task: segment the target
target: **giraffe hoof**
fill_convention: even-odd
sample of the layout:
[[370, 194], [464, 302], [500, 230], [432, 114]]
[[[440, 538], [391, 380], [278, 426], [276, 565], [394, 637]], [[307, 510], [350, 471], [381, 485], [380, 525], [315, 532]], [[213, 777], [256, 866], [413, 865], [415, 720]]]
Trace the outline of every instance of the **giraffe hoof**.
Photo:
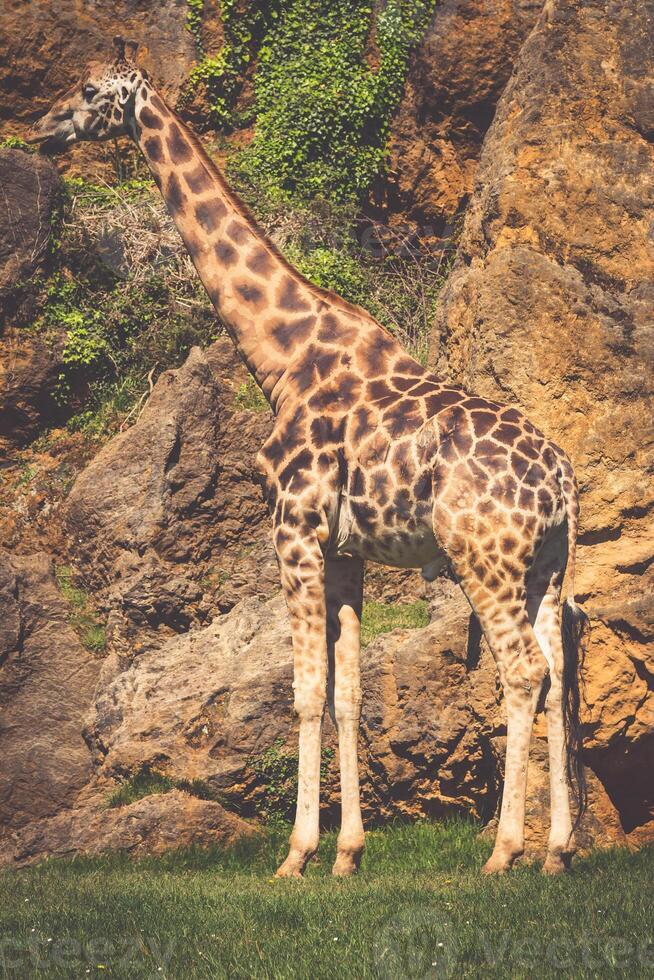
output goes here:
[[338, 853], [332, 869], [332, 875], [339, 877], [346, 877], [351, 876], [357, 873], [359, 866], [361, 855], [349, 852]]
[[498, 860], [493, 860], [491, 857], [484, 865], [482, 869], [482, 875], [504, 874], [510, 868], [510, 864], [505, 862], [501, 862]]
[[498, 853], [494, 852], [482, 868], [483, 875], [500, 874], [505, 873], [510, 870], [517, 858], [523, 854], [522, 850], [510, 852], [503, 851]]
[[543, 873], [550, 876], [561, 874], [566, 872], [570, 866], [572, 855], [564, 852], [548, 852], [547, 856], [542, 868]]
[[276, 878], [288, 878], [303, 879], [303, 871], [294, 861], [291, 865], [287, 859], [278, 869], [275, 874]]
[[282, 878], [302, 878], [305, 867], [308, 861], [313, 854], [313, 850], [308, 852], [292, 849], [291, 850], [285, 860], [276, 872], [275, 877]]

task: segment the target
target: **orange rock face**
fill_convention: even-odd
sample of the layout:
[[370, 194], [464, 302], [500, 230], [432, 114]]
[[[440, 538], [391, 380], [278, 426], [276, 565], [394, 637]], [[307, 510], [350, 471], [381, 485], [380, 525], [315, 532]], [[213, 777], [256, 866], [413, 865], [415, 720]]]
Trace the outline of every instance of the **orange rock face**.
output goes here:
[[393, 224], [407, 222], [424, 238], [441, 235], [459, 212], [473, 190], [474, 178], [483, 140], [522, 43], [534, 24], [541, 4], [532, 0], [502, 0], [492, 4], [467, 0], [446, 0], [437, 6], [432, 24], [414, 56], [401, 106], [392, 125], [390, 144], [390, 172], [383, 185], [382, 199], [387, 216]]

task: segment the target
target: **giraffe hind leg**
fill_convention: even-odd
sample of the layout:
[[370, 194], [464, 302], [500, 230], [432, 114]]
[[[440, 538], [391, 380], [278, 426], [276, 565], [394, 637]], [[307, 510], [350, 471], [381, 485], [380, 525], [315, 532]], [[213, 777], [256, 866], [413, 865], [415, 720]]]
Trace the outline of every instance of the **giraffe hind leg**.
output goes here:
[[332, 873], [338, 876], [347, 876], [357, 871], [364, 847], [364, 834], [360, 804], [358, 757], [357, 747], [361, 704], [360, 665], [360, 628], [363, 586], [363, 562], [355, 557], [325, 561], [325, 587], [327, 610], [327, 636], [330, 671], [330, 708], [338, 733], [341, 786], [341, 827], [337, 843], [337, 854]]
[[524, 831], [529, 751], [534, 719], [543, 686], [548, 674], [548, 667], [526, 615], [518, 617], [512, 624], [482, 617], [482, 625], [497, 662], [504, 693], [507, 716], [507, 740], [504, 785], [498, 830], [493, 853], [483, 869], [485, 873], [504, 872], [524, 853]]
[[504, 785], [498, 830], [493, 851], [483, 870], [485, 874], [506, 872], [524, 851], [524, 829], [528, 759], [533, 724], [537, 706], [549, 668], [528, 618], [524, 585], [511, 586], [504, 581], [497, 584], [488, 576], [481, 577], [469, 564], [456, 569], [459, 580], [479, 620], [497, 664], [504, 693], [507, 717], [507, 740]]
[[566, 528], [564, 524], [550, 534], [537, 554], [527, 581], [527, 609], [536, 637], [550, 668], [550, 682], [545, 701], [548, 741], [551, 821], [547, 855], [543, 870], [549, 874], [561, 873], [569, 866], [574, 850], [570, 797], [567, 775], [567, 754], [563, 699], [564, 654], [562, 641], [560, 596], [567, 555]]

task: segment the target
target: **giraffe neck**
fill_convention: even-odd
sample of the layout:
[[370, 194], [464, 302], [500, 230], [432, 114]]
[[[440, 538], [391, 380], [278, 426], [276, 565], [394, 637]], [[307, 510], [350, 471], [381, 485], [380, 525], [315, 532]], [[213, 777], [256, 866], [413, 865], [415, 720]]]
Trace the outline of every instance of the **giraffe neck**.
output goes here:
[[275, 410], [282, 393], [284, 375], [296, 347], [306, 341], [319, 301], [311, 287], [301, 276], [293, 271], [271, 245], [227, 185], [222, 175], [191, 132], [147, 83], [140, 87], [135, 104], [135, 138], [159, 187], [207, 293], [247, 366]]

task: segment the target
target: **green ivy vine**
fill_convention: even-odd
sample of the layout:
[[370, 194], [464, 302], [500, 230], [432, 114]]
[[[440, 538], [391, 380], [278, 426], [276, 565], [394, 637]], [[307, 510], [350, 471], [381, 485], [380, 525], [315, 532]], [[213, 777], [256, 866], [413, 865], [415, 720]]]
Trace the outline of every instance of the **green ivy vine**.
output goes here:
[[190, 72], [188, 90], [190, 95], [200, 86], [204, 87], [209, 107], [209, 124], [218, 127], [231, 126], [234, 99], [252, 56], [253, 40], [264, 19], [264, 14], [261, 5], [250, 3], [244, 4], [243, 0], [222, 0], [220, 10], [224, 36], [223, 46], [216, 55], [206, 55], [202, 39], [202, 23], [204, 8], [204, 0], [187, 0], [187, 27], [194, 38], [200, 62]]
[[411, 50], [425, 32], [436, 0], [389, 0], [380, 8], [367, 0], [283, 0], [259, 47], [255, 91], [256, 130], [253, 141], [242, 153], [236, 165], [236, 175], [274, 196], [312, 199], [319, 195], [338, 202], [360, 198], [384, 167], [390, 119], [401, 98]]

